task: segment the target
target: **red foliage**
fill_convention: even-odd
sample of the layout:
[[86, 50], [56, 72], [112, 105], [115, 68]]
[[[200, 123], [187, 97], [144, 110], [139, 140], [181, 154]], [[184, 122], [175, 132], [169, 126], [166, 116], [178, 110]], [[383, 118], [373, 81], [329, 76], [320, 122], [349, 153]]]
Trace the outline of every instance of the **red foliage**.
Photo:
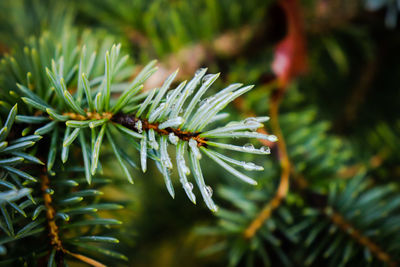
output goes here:
[[280, 4], [286, 16], [287, 22], [287, 34], [285, 38], [276, 45], [275, 54], [272, 64], [272, 69], [278, 79], [281, 88], [285, 88], [292, 79], [306, 71], [307, 65], [306, 42], [304, 33], [302, 12], [298, 2], [298, 0], [280, 0]]

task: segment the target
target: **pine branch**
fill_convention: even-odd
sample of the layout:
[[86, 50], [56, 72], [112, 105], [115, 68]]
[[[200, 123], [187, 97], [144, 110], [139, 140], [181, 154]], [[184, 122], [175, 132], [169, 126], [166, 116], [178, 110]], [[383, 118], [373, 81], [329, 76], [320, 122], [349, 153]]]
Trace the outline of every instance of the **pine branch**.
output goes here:
[[[10, 94], [4, 93], [4, 99], [11, 103], [22, 100], [22, 109], [16, 120], [25, 132], [32, 131], [46, 140], [46, 145], [36, 148], [37, 157], [46, 158], [46, 171], [41, 173], [42, 185], [40, 191], [42, 197], [38, 198], [38, 190], [34, 191], [37, 203], [32, 211], [33, 223], [22, 223], [24, 235], [6, 240], [15, 243], [19, 238], [33, 237], [42, 234], [47, 226], [49, 233], [49, 245], [39, 248], [41, 253], [47, 253], [50, 264], [66, 262], [68, 255], [90, 264], [101, 265], [98, 261], [73, 251], [80, 250], [91, 251], [124, 260], [124, 255], [85, 243], [94, 241], [115, 242], [113, 238], [96, 236], [97, 232], [79, 233], [71, 229], [94, 224], [107, 225], [119, 224], [119, 221], [108, 219], [85, 219], [101, 205], [91, 208], [90, 199], [102, 193], [95, 189], [71, 190], [80, 183], [64, 178], [78, 161], [76, 157], [69, 158], [70, 149], [76, 151], [76, 142], [81, 149], [84, 169], [79, 171], [84, 174], [88, 185], [98, 188], [96, 175], [102, 168], [101, 159], [109, 147], [103, 144], [108, 143], [128, 180], [133, 183], [129, 166], [133, 160], [126, 158], [125, 147], [118, 144], [118, 137], [127, 136], [130, 142], [140, 153], [140, 160], [143, 173], [147, 168], [147, 159], [153, 159], [162, 174], [169, 193], [174, 197], [174, 190], [169, 170], [174, 167], [167, 148], [172, 144], [176, 149], [176, 164], [182, 186], [191, 201], [196, 203], [193, 187], [187, 176], [192, 172], [205, 203], [211, 211], [216, 211], [217, 207], [212, 200], [212, 189], [205, 182], [200, 160], [204, 154], [234, 176], [250, 184], [256, 184], [256, 181], [239, 171], [234, 166], [250, 171], [260, 171], [264, 168], [251, 162], [236, 160], [213, 150], [224, 149], [253, 154], [267, 155], [271, 152], [268, 147], [255, 148], [252, 144], [238, 145], [215, 142], [222, 138], [259, 138], [275, 142], [276, 136], [255, 132], [269, 117], [248, 118], [242, 121], [233, 121], [221, 127], [208, 127], [217, 121], [227, 117], [219, 112], [236, 98], [251, 90], [254, 86], [231, 85], [207, 98], [202, 98], [220, 74], [206, 74], [206, 69], [200, 69], [190, 81], [179, 84], [174, 90], [169, 90], [178, 71], [172, 73], [165, 81], [161, 88], [142, 93], [143, 84], [156, 70], [155, 61], [151, 62], [131, 81], [126, 81], [132, 66], [126, 66], [127, 58], [120, 55], [121, 45], [114, 45], [108, 51], [105, 44], [98, 58], [94, 52], [95, 47], [80, 48], [79, 42], [96, 43], [97, 39], [89, 35], [80, 38], [76, 31], [64, 39], [61, 51], [49, 37], [39, 42], [33, 42], [17, 61], [13, 56], [6, 56], [1, 70], [7, 75], [3, 85], [13, 88]], [[72, 238], [66, 238], [64, 231], [71, 232]], [[188, 155], [190, 164], [186, 164], [185, 155]], [[51, 188], [48, 175], [53, 176]], [[57, 195], [51, 196], [52, 190], [57, 191]], [[60, 223], [55, 221], [57, 217], [62, 218]], [[88, 203], [88, 210], [82, 203]], [[58, 160], [60, 154], [62, 163]]]
[[[52, 172], [55, 156], [54, 151], [61, 151], [63, 163], [67, 163], [69, 147], [79, 135], [85, 166], [87, 183], [91, 182], [92, 177], [98, 170], [104, 135], [112, 146], [115, 155], [129, 181], [134, 182], [125, 163], [121, 156], [124, 149], [113, 140], [116, 133], [129, 136], [134, 145], [140, 152], [143, 172], [147, 169], [147, 157], [151, 155], [158, 163], [169, 192], [173, 198], [175, 194], [168, 171], [174, 167], [167, 151], [168, 143], [176, 146], [179, 153], [176, 158], [181, 183], [189, 198], [195, 202], [191, 184], [186, 177], [190, 172], [184, 160], [185, 152], [188, 151], [190, 156], [194, 155], [191, 161], [196, 182], [207, 205], [211, 210], [216, 211], [216, 207], [211, 198], [209, 186], [205, 184], [199, 162], [202, 152], [236, 177], [252, 184], [257, 184], [254, 180], [229, 165], [233, 164], [248, 170], [263, 170], [253, 163], [241, 162], [212, 151], [213, 147], [255, 154], [270, 154], [268, 147], [257, 149], [252, 145], [239, 146], [215, 142], [211, 139], [227, 138], [259, 138], [275, 142], [276, 136], [251, 132], [263, 126], [262, 122], [268, 121], [268, 117], [252, 118], [238, 122], [232, 122], [224, 127], [216, 128], [212, 130], [205, 130], [207, 126], [222, 117], [218, 114], [224, 107], [236, 98], [252, 89], [253, 85], [244, 87], [240, 84], [232, 84], [214, 95], [202, 101], [202, 97], [215, 81], [220, 74], [206, 74], [206, 69], [200, 69], [191, 81], [181, 83], [174, 91], [169, 89], [178, 72], [171, 73], [160, 89], [140, 94], [144, 82], [156, 71], [155, 62], [150, 62], [129, 84], [116, 82], [117, 74], [126, 61], [126, 57], [120, 57], [120, 45], [114, 45], [110, 51], [106, 51], [103, 62], [104, 70], [102, 75], [98, 69], [97, 78], [91, 79], [90, 71], [96, 58], [87, 56], [90, 52], [86, 48], [82, 48], [80, 60], [76, 59], [79, 69], [74, 68], [74, 63], [70, 62], [67, 67], [63, 60], [66, 54], [54, 59], [47, 59], [51, 64], [51, 70], [46, 68], [49, 84], [54, 90], [52, 94], [38, 90], [31, 90], [19, 83], [17, 88], [28, 108], [41, 112], [40, 116], [25, 116], [23, 120], [42, 121], [51, 120], [34, 132], [42, 135], [51, 134], [53, 143], [57, 143], [58, 133], [64, 132], [64, 140], [62, 150], [52, 145], [49, 154], [48, 171]], [[112, 89], [118, 86], [125, 87], [118, 99], [112, 98]], [[91, 135], [92, 145], [87, 144], [85, 140], [87, 135]], [[70, 89], [75, 87], [73, 83], [76, 74], [76, 91]], [[98, 132], [97, 127], [102, 128]], [[179, 148], [183, 144], [183, 149]]]
[[[343, 179], [340, 175], [342, 170], [354, 165], [351, 147], [345, 146], [338, 138], [326, 134], [330, 126], [323, 122], [315, 123], [315, 113], [311, 110], [285, 113], [280, 115], [280, 125], [285, 135], [285, 139], [292, 165], [291, 175], [294, 182], [300, 180], [296, 177], [300, 175], [308, 182], [307, 186], [299, 186], [288, 192], [287, 200], [281, 203], [249, 240], [243, 234], [255, 217], [260, 214], [259, 207], [262, 203], [270, 203], [272, 197], [276, 194], [272, 181], [281, 171], [268, 160], [264, 166], [270, 170], [260, 181], [264, 187], [257, 190], [249, 190], [234, 187], [224, 188], [217, 191], [222, 198], [228, 202], [229, 211], [221, 207], [218, 217], [219, 221], [215, 226], [198, 229], [199, 233], [212, 237], [217, 241], [203, 252], [212, 254], [216, 252], [227, 250], [226, 254], [232, 266], [246, 263], [256, 267], [261, 260], [266, 265], [279, 259], [281, 263], [288, 266], [305, 264], [310, 265], [324, 263], [334, 266], [341, 264], [362, 264], [369, 262], [380, 264], [379, 259], [370, 249], [357, 241], [346, 231], [337, 231], [340, 227], [335, 225], [323, 211], [332, 208], [363, 236], [368, 238], [396, 262], [397, 257], [395, 245], [398, 239], [395, 226], [397, 219], [399, 198], [397, 194], [398, 188], [394, 186], [366, 188], [365, 183], [360, 183], [365, 173], [359, 174], [351, 179]], [[331, 152], [321, 154], [322, 150]], [[392, 238], [386, 238], [393, 234]]]
[[[393, 250], [393, 245], [398, 238], [394, 234], [397, 230], [391, 224], [390, 220], [385, 217], [398, 213], [398, 200], [397, 187], [392, 185], [376, 186], [373, 188], [368, 188], [368, 181], [364, 177], [364, 173], [362, 172], [346, 183], [346, 187], [341, 190], [337, 189], [343, 181], [339, 181], [330, 187], [325, 207], [309, 210], [305, 213], [307, 217], [319, 220], [317, 224], [313, 226], [313, 229], [307, 230], [306, 241], [307, 245], [313, 245], [318, 248], [309, 254], [306, 259], [306, 263], [311, 264], [321, 253], [326, 258], [331, 258], [337, 262], [337, 255], [343, 255], [342, 262], [346, 263], [357, 257], [353, 254], [360, 253], [358, 248], [354, 248], [353, 243], [357, 244], [364, 249], [364, 256], [365, 260], [372, 261], [372, 256], [390, 266], [397, 266], [398, 261], [398, 257]], [[332, 235], [339, 228], [343, 233], [337, 233], [331, 242], [326, 242], [327, 238], [326, 235]], [[389, 242], [386, 236], [392, 236]]]
[[342, 230], [350, 235], [357, 242], [363, 246], [367, 247], [378, 259], [385, 263], [389, 266], [397, 266], [397, 263], [391, 259], [390, 255], [388, 254], [380, 247], [370, 239], [368, 237], [364, 236], [341, 216], [340, 214], [330, 209], [325, 209], [325, 213], [332, 221], [336, 225]]

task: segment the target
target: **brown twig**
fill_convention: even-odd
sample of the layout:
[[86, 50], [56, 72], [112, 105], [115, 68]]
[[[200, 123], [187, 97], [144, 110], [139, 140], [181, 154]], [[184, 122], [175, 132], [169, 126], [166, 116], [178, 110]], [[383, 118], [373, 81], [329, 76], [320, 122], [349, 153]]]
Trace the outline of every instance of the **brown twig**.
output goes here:
[[63, 266], [62, 262], [62, 258], [64, 254], [70, 255], [78, 259], [83, 262], [95, 267], [104, 267], [106, 266], [97, 261], [86, 256], [79, 254], [74, 253], [69, 251], [63, 247], [62, 242], [59, 236], [59, 229], [55, 221], [55, 217], [56, 211], [52, 204], [52, 198], [50, 193], [48, 192], [50, 188], [50, 182], [48, 177], [46, 168], [45, 167], [41, 176], [41, 187], [43, 195], [44, 204], [46, 208], [47, 225], [49, 233], [50, 241], [50, 245], [56, 250], [56, 254], [60, 257], [57, 262], [57, 266]]
[[244, 233], [245, 238], [252, 238], [256, 233], [262, 225], [270, 216], [273, 211], [278, 208], [282, 201], [286, 196], [288, 191], [289, 185], [289, 179], [291, 167], [291, 164], [287, 153], [285, 141], [279, 125], [278, 115], [279, 111], [279, 106], [283, 96], [282, 91], [278, 91], [276, 95], [271, 98], [270, 114], [271, 120], [271, 126], [274, 133], [278, 138], [277, 146], [278, 146], [279, 159], [282, 171], [281, 172], [280, 183], [273, 199], [265, 205], [265, 206], [254, 220], [250, 224], [247, 228]]
[[[203, 138], [199, 136], [202, 132], [192, 132], [182, 131], [181, 129], [177, 129], [169, 127], [164, 129], [159, 129], [159, 123], [150, 123], [145, 119], [138, 118], [133, 115], [123, 114], [117, 114], [112, 117], [112, 121], [113, 121], [126, 127], [137, 132], [146, 131], [152, 129], [156, 132], [161, 135], [168, 135], [173, 132], [177, 137], [184, 141], [188, 141], [193, 138], [197, 143], [199, 147], [203, 146], [207, 146], [207, 138]], [[141, 129], [137, 129], [137, 122], [140, 121], [142, 126]]]
[[385, 252], [375, 243], [367, 237], [364, 236], [356, 229], [349, 223], [338, 213], [329, 208], [326, 208], [325, 211], [326, 216], [330, 218], [335, 225], [336, 225], [346, 233], [348, 233], [355, 241], [364, 246], [368, 248], [371, 252], [373, 254], [380, 260], [386, 263], [392, 267], [397, 266], [397, 263], [392, 260], [389, 254]]
[[79, 121], [88, 120], [94, 120], [107, 119], [111, 119], [113, 115], [112, 113], [108, 112], [99, 113], [94, 111], [95, 112], [86, 111], [86, 116], [81, 115], [81, 114], [70, 112], [63, 113], [62, 115], [70, 117], [70, 119], [75, 120], [81, 120]]
[[49, 186], [49, 179], [47, 175], [47, 170], [44, 168], [43, 174], [41, 176], [41, 187], [43, 196], [44, 204], [46, 208], [46, 215], [49, 233], [50, 241], [51, 246], [52, 246], [58, 251], [62, 251], [64, 250], [60, 239], [58, 233], [58, 227], [55, 222], [55, 216], [56, 212], [52, 204], [52, 198], [49, 192], [48, 191], [50, 187]]
[[66, 250], [65, 252], [69, 255], [70, 255], [80, 260], [81, 261], [86, 263], [92, 266], [97, 267], [103, 267], [107, 266], [95, 260], [83, 255], [74, 253], [71, 252]]

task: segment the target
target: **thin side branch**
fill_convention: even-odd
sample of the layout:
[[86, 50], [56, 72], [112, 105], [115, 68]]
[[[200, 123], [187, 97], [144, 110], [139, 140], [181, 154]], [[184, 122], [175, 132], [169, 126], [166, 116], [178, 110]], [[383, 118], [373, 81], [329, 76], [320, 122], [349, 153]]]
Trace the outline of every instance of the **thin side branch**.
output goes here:
[[47, 171], [45, 168], [41, 177], [41, 187], [43, 194], [44, 203], [46, 208], [46, 215], [50, 240], [51, 246], [56, 249], [56, 251], [62, 255], [67, 254], [75, 258], [92, 266], [97, 267], [106, 267], [102, 263], [83, 255], [74, 253], [69, 251], [63, 247], [62, 243], [59, 236], [59, 229], [55, 221], [55, 216], [56, 212], [52, 204], [52, 199], [50, 194], [48, 191], [50, 182], [47, 175]]
[[62, 115], [67, 116], [68, 116], [73, 120], [77, 120], [81, 121], [88, 120], [94, 120], [107, 119], [111, 119], [113, 115], [112, 113], [108, 112], [99, 113], [95, 112], [91, 112], [87, 111], [85, 116], [76, 113], [70, 112], [63, 113]]
[[364, 236], [356, 229], [342, 217], [339, 213], [335, 212], [330, 209], [326, 209], [325, 212], [326, 216], [330, 218], [335, 225], [336, 225], [346, 233], [348, 233], [355, 241], [364, 246], [368, 248], [371, 252], [374, 255], [380, 260], [384, 262], [393, 267], [398, 265], [392, 260], [389, 254], [385, 252], [375, 243], [367, 237]]
[[56, 212], [52, 204], [52, 198], [49, 192], [50, 187], [49, 186], [50, 182], [48, 177], [46, 168], [44, 168], [41, 176], [41, 188], [43, 196], [44, 204], [46, 208], [46, 217], [47, 221], [48, 235], [50, 239], [50, 245], [55, 249], [57, 253], [60, 257], [57, 262], [57, 266], [61, 266], [62, 258], [66, 250], [63, 248], [62, 243], [59, 237], [59, 229], [56, 223], [55, 216]]
[[56, 212], [53, 206], [52, 205], [52, 199], [50, 193], [48, 192], [49, 188], [49, 179], [47, 175], [47, 171], [45, 169], [44, 172], [41, 176], [41, 187], [43, 195], [44, 203], [44, 204], [46, 208], [46, 215], [49, 233], [50, 240], [50, 244], [58, 251], [63, 251], [62, 243], [59, 237], [58, 232], [58, 227], [55, 222], [55, 216]]
[[86, 263], [92, 266], [97, 267], [105, 267], [107, 266], [93, 259], [83, 255], [70, 252], [71, 251], [66, 250], [65, 252], [69, 255], [70, 255], [81, 261]]

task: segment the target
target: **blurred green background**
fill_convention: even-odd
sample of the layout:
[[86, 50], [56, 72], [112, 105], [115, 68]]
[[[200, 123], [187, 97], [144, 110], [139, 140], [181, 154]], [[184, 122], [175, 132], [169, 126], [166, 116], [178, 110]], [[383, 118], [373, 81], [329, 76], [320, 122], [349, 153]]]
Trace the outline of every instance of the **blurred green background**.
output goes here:
[[[352, 177], [351, 169], [361, 165], [366, 167], [375, 184], [399, 183], [400, 175], [399, 155], [400, 141], [400, 34], [397, 16], [400, 1], [381, 0], [371, 1], [319, 0], [302, 0], [300, 4], [307, 50], [307, 73], [290, 81], [281, 108], [281, 126], [295, 170], [318, 192], [324, 192], [328, 177], [344, 169]], [[71, 0], [67, 1], [23, 0], [1, 0], [0, 5], [0, 53], [4, 55], [33, 35], [37, 36], [45, 31], [61, 34], [71, 26], [109, 36], [116, 42], [121, 42], [139, 69], [151, 59], [159, 59], [160, 69], [157, 76], [146, 85], [147, 89], [160, 84], [167, 74], [180, 67], [179, 80], [188, 79], [199, 67], [208, 67], [211, 73], [221, 72], [221, 78], [214, 88], [220, 88], [232, 82], [256, 85], [255, 89], [229, 108], [230, 119], [243, 119], [249, 114], [265, 115], [269, 113], [269, 100], [272, 89], [270, 82], [274, 74], [271, 68], [276, 46], [287, 34], [288, 24], [284, 12], [275, 0], [205, 0], [195, 1], [173, 0]], [[129, 266], [226, 266], [226, 250], [207, 256], [199, 255], [201, 251], [218, 241], [217, 237], [199, 235], [196, 227], [219, 224], [219, 218], [208, 211], [201, 201], [195, 206], [187, 199], [183, 190], [177, 190], [176, 198], [172, 199], [165, 188], [162, 178], [153, 164], [146, 174], [135, 172], [136, 184], [128, 186], [112, 160], [103, 160], [105, 174], [116, 181], [104, 189], [104, 198], [124, 202], [127, 208], [112, 215], [125, 223], [115, 232], [120, 241], [117, 249], [129, 257]], [[260, 182], [256, 188], [238, 183], [214, 164], [203, 165], [207, 183], [213, 186], [215, 201], [223, 208], [233, 209], [235, 205], [230, 202], [225, 189], [230, 186], [237, 190], [263, 192], [268, 200], [272, 196], [279, 179], [279, 164], [276, 152], [267, 158], [242, 158], [255, 160], [266, 168], [255, 176]], [[301, 206], [298, 194], [288, 195], [288, 201]], [[123, 266], [128, 263], [112, 263]], [[267, 201], [261, 200], [259, 207]], [[271, 256], [274, 263], [277, 256]]]

